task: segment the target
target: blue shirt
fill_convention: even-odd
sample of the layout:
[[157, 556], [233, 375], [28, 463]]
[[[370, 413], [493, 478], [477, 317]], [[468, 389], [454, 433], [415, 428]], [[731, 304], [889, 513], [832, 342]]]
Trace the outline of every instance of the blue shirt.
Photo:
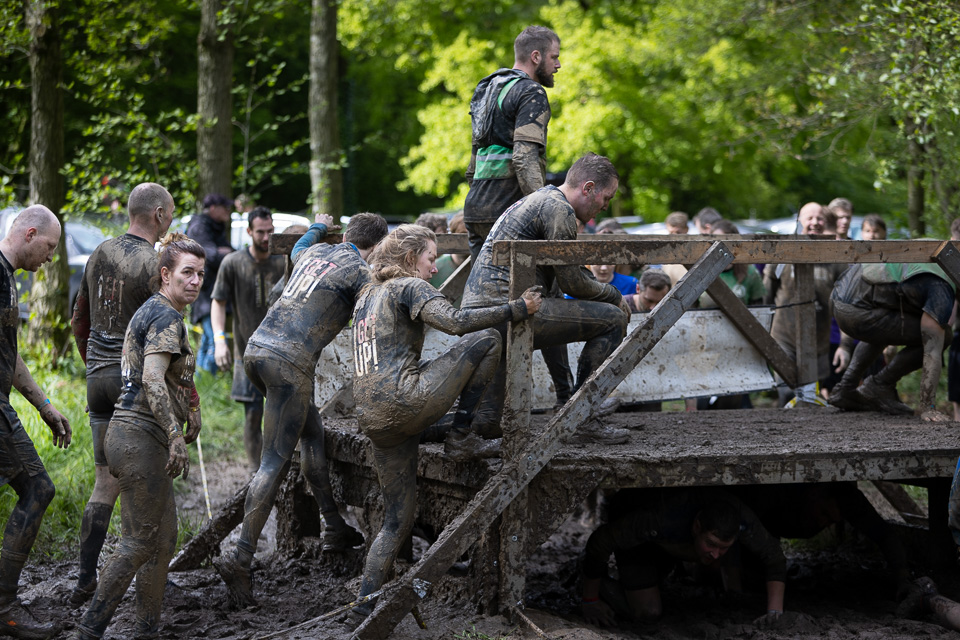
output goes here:
[[[638, 287], [638, 279], [631, 276], [628, 276], [614, 271], [613, 279], [608, 283], [619, 291], [623, 295], [632, 295], [637, 293]], [[574, 299], [570, 296], [565, 294], [565, 299]]]

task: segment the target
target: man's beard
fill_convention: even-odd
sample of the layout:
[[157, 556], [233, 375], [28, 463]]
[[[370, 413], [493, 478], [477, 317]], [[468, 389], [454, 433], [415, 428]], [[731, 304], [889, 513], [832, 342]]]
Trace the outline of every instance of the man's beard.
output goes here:
[[543, 86], [549, 88], [554, 86], [554, 81], [553, 74], [549, 73], [546, 64], [547, 60], [543, 58], [537, 67], [535, 73], [537, 82]]

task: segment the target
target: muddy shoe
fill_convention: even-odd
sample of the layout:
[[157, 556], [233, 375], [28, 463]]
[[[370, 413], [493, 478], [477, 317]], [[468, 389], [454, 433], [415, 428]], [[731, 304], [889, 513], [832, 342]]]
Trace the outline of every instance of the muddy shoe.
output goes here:
[[594, 418], [602, 417], [610, 415], [614, 413], [619, 409], [621, 402], [619, 398], [615, 397], [609, 397], [603, 401], [599, 407], [595, 410], [591, 417]]
[[346, 551], [354, 547], [364, 544], [364, 538], [358, 531], [349, 525], [345, 525], [344, 528], [334, 530], [332, 529], [324, 529], [322, 536], [322, 550], [326, 552], [341, 552]]
[[567, 444], [596, 444], [611, 445], [622, 444], [630, 440], [631, 430], [606, 426], [601, 421], [593, 419], [588, 422], [579, 428], [576, 432], [566, 439]]
[[444, 453], [446, 457], [456, 462], [466, 462], [476, 460], [499, 457], [501, 439], [488, 440], [472, 432], [451, 432], [447, 437], [444, 444]]
[[853, 388], [835, 386], [830, 392], [830, 396], [828, 401], [831, 406], [847, 411], [870, 411], [872, 408], [864, 399], [857, 389]]
[[0, 605], [0, 635], [29, 640], [45, 640], [59, 633], [61, 629], [58, 624], [50, 623], [42, 623], [20, 602], [19, 597]]
[[867, 378], [857, 390], [868, 406], [875, 410], [879, 410], [894, 415], [913, 415], [914, 412], [912, 408], [899, 400], [895, 385], [887, 386], [882, 386], [875, 381], [875, 376]]
[[85, 586], [77, 585], [72, 592], [69, 599], [70, 604], [75, 607], [80, 607], [90, 599], [95, 593], [97, 586], [96, 580], [95, 580]]
[[233, 554], [219, 557], [213, 561], [214, 566], [228, 588], [231, 600], [240, 607], [255, 606], [257, 602], [252, 591], [252, 580], [250, 568], [242, 566]]

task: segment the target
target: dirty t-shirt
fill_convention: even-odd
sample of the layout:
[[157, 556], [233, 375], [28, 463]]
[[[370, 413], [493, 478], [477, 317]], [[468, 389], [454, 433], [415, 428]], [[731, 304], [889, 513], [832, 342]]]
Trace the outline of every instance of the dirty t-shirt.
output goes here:
[[942, 327], [948, 327], [954, 304], [954, 291], [946, 275], [941, 276], [936, 270], [912, 269], [904, 281], [872, 283], [873, 275], [866, 271], [863, 264], [853, 264], [843, 274], [837, 282], [832, 294], [833, 301], [868, 311], [880, 308], [897, 312], [901, 316], [905, 314], [919, 315], [925, 312], [937, 321]]
[[241, 360], [245, 351], [247, 342], [265, 316], [269, 305], [269, 297], [271, 289], [283, 276], [285, 265], [285, 256], [275, 255], [262, 262], [256, 261], [247, 249], [229, 254], [221, 263], [212, 295], [212, 299], [233, 304], [232, 327], [234, 342], [234, 360]]
[[0, 329], [0, 402], [8, 403], [14, 377], [18, 353], [17, 336], [19, 321], [19, 309], [18, 292], [15, 277], [15, 271], [4, 255], [0, 252], [0, 321], [2, 325]]
[[106, 367], [119, 364], [127, 327], [134, 314], [153, 294], [150, 284], [152, 278], [158, 275], [159, 258], [152, 243], [142, 238], [128, 233], [100, 244], [91, 255], [86, 264], [77, 299], [77, 305], [87, 301], [90, 315], [90, 333], [87, 345], [87, 373]]
[[121, 369], [123, 385], [112, 420], [134, 425], [146, 430], [165, 446], [168, 442], [166, 428], [169, 423], [167, 419], [160, 421], [154, 415], [143, 386], [143, 369], [146, 356], [157, 353], [171, 354], [171, 361], [165, 375], [166, 387], [176, 423], [181, 426], [185, 423], [192, 390], [195, 361], [181, 313], [172, 307], [168, 299], [158, 292], [150, 298], [133, 316], [126, 332], [121, 360]]
[[588, 539], [583, 566], [584, 576], [592, 579], [606, 577], [610, 554], [618, 550], [624, 550], [648, 543], [655, 544], [676, 558], [682, 549], [688, 549], [693, 542], [692, 525], [699, 512], [714, 500], [722, 499], [739, 507], [741, 523], [737, 541], [760, 558], [764, 565], [767, 581], [786, 581], [786, 562], [779, 541], [766, 530], [754, 512], [731, 494], [713, 489], [695, 489], [671, 494], [660, 503], [636, 510], [598, 528]]
[[428, 282], [417, 277], [401, 277], [366, 288], [358, 299], [353, 321], [354, 377], [354, 396], [357, 401], [360, 426], [365, 428], [369, 425], [382, 426], [404, 422], [418, 415], [424, 399], [415, 397], [420, 374], [420, 364], [426, 324], [450, 334], [459, 335], [494, 326], [511, 319], [526, 317], [526, 306], [522, 300], [487, 308], [463, 310], [452, 307], [441, 293]]
[[312, 379], [316, 365], [323, 348], [332, 341], [349, 321], [355, 301], [361, 289], [369, 280], [369, 272], [356, 247], [348, 243], [341, 243], [336, 245], [316, 244], [298, 254], [291, 276], [278, 301], [269, 309], [260, 325], [248, 341], [248, 345], [267, 349], [293, 365], [304, 375]]
[[[512, 205], [496, 222], [481, 249], [476, 264], [471, 271], [465, 287], [462, 308], [482, 307], [507, 302], [509, 298], [510, 269], [508, 265], [493, 265], [493, 243], [498, 240], [577, 240], [576, 216], [573, 208], [559, 189], [552, 185], [540, 189]], [[613, 285], [599, 283], [590, 271], [582, 266], [572, 265], [552, 267], [538, 266], [536, 270], [537, 282], [546, 291], [550, 291], [555, 279], [563, 293], [580, 300], [605, 302], [618, 305], [623, 297]]]
[[[541, 171], [545, 179], [545, 154], [548, 128], [551, 112], [546, 92], [540, 84], [527, 77], [519, 80], [508, 90], [500, 106], [495, 112], [492, 128], [487, 140], [473, 142], [474, 152], [477, 156], [473, 182], [464, 203], [464, 221], [468, 223], [482, 222], [491, 224], [511, 205], [523, 197], [512, 161], [512, 151], [516, 142], [529, 142], [538, 145]], [[488, 171], [483, 168], [485, 164], [493, 168]]]

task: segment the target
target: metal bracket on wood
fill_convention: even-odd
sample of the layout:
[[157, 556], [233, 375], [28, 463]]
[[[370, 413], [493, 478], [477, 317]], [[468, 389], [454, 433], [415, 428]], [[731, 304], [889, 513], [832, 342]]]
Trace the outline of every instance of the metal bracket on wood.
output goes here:
[[466, 507], [445, 529], [416, 565], [398, 580], [388, 586], [373, 612], [355, 632], [355, 638], [362, 640], [384, 640], [418, 600], [412, 585], [415, 579], [435, 582], [530, 483], [558, 452], [565, 438], [586, 421], [596, 403], [606, 398], [707, 288], [732, 261], [734, 257], [722, 242], [715, 242], [648, 316], [586, 382], [537, 437], [513, 460], [505, 461], [500, 472], [488, 480]]

